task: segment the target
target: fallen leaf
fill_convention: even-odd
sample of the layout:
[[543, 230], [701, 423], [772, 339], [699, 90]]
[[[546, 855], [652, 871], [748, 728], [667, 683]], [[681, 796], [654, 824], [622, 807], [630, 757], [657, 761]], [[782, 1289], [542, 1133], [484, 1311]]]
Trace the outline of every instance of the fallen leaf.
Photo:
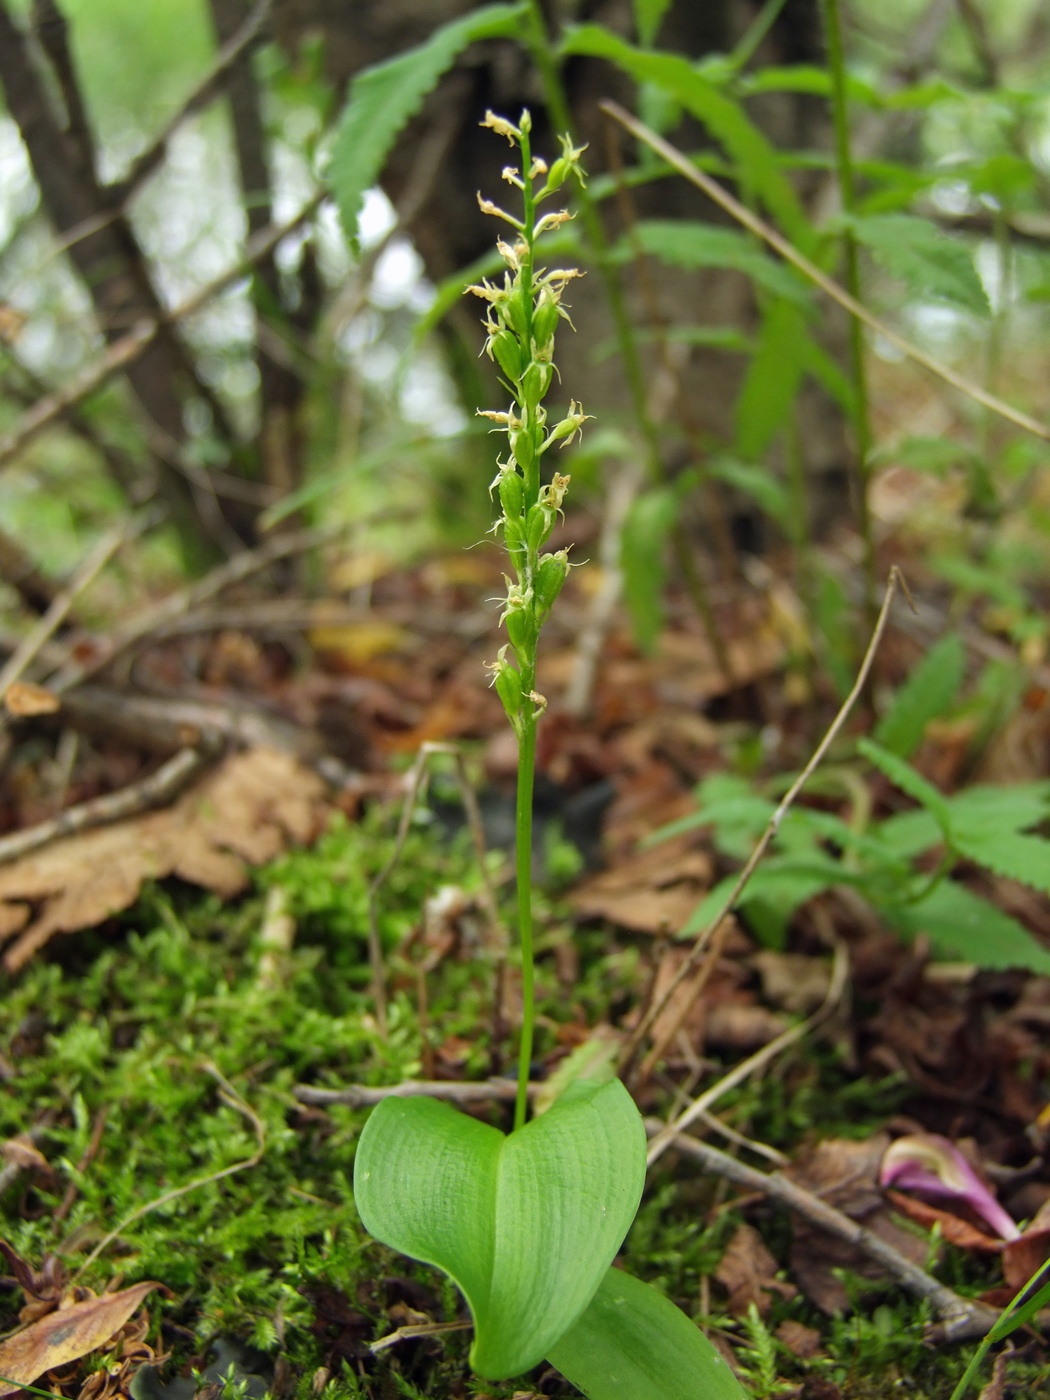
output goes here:
[[1011, 1353], [1005, 1350], [997, 1355], [993, 1364], [992, 1377], [979, 1393], [978, 1400], [1005, 1400], [1007, 1393], [1007, 1370]]
[[822, 1349], [822, 1339], [819, 1331], [794, 1320], [785, 1320], [777, 1327], [775, 1335], [795, 1356], [804, 1359], [809, 1359], [819, 1355]]
[[[831, 1138], [817, 1145], [809, 1154], [784, 1169], [785, 1175], [857, 1221], [918, 1265], [926, 1265], [927, 1241], [892, 1220], [892, 1211], [877, 1183], [879, 1166], [890, 1139], [887, 1133], [878, 1133], [865, 1142]], [[884, 1278], [884, 1272], [873, 1261], [849, 1244], [827, 1234], [797, 1216], [792, 1220], [793, 1242], [790, 1258], [791, 1274], [808, 1298], [829, 1315], [848, 1313], [850, 1306], [848, 1295], [835, 1270], [847, 1269], [866, 1278]]]
[[1003, 1269], [1005, 1281], [1012, 1292], [1018, 1291], [1050, 1257], [1050, 1201], [1047, 1201], [1040, 1209], [1018, 1239], [1008, 1242], [1003, 1250]]
[[655, 935], [676, 933], [685, 923], [710, 885], [713, 872], [712, 857], [706, 852], [696, 848], [696, 838], [690, 834], [636, 852], [617, 861], [614, 867], [581, 883], [569, 895], [569, 903], [580, 917], [606, 919], [622, 928]]
[[761, 978], [763, 995], [768, 1002], [790, 1013], [808, 1014], [817, 1009], [826, 998], [831, 982], [831, 959], [784, 953], [766, 949], [756, 954], [750, 960]]
[[61, 705], [59, 697], [45, 687], [22, 681], [13, 681], [4, 694], [4, 701], [6, 708], [11, 715], [18, 717], [30, 717], [57, 712]]
[[326, 653], [334, 660], [350, 668], [377, 657], [411, 649], [412, 635], [397, 624], [375, 619], [339, 625], [313, 627], [308, 634], [309, 640], [317, 651]]
[[5, 302], [0, 304], [0, 342], [12, 347], [18, 340], [27, 322], [28, 318], [26, 314]]
[[24, 1135], [0, 1142], [0, 1159], [25, 1171], [35, 1171], [48, 1176], [53, 1175], [52, 1169], [47, 1160], [27, 1136]]
[[927, 1228], [939, 1225], [943, 1238], [952, 1244], [964, 1249], [989, 1253], [1000, 1253], [1003, 1249], [1003, 1241], [986, 1234], [959, 1216], [897, 1191], [890, 1190], [885, 1193], [900, 1213]]
[[168, 809], [148, 813], [54, 843], [0, 869], [0, 942], [10, 930], [12, 911], [24, 910], [27, 901], [40, 904], [36, 918], [6, 952], [2, 963], [9, 974], [17, 971], [54, 936], [96, 925], [133, 904], [144, 881], [176, 875], [230, 898], [248, 885], [247, 865], [260, 865], [277, 857], [291, 842], [303, 844], [317, 835], [326, 814], [323, 779], [291, 756], [273, 749], [259, 747], [231, 756]]
[[735, 1316], [745, 1316], [753, 1303], [761, 1315], [767, 1314], [772, 1306], [771, 1294], [778, 1293], [785, 1298], [796, 1296], [797, 1290], [792, 1284], [776, 1279], [777, 1263], [755, 1228], [743, 1223], [737, 1229], [713, 1275], [729, 1292], [728, 1311]]
[[62, 1307], [11, 1336], [0, 1344], [0, 1375], [18, 1383], [11, 1386], [0, 1382], [0, 1396], [12, 1394], [47, 1372], [63, 1366], [103, 1347], [124, 1325], [150, 1292], [163, 1285], [149, 1280], [124, 1290]]

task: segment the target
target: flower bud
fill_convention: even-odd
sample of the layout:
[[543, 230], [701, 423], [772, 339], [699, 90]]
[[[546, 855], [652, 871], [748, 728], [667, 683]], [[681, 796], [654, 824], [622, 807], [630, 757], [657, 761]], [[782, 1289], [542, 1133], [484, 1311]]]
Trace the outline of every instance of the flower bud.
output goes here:
[[524, 483], [517, 471], [511, 469], [501, 473], [498, 484], [501, 503], [506, 517], [516, 520], [521, 516], [523, 508]]
[[541, 290], [533, 319], [533, 338], [537, 345], [545, 345], [554, 335], [560, 316], [557, 298], [548, 286]]
[[510, 437], [510, 444], [515, 459], [525, 473], [535, 464], [537, 455], [535, 433], [531, 428], [523, 428], [518, 431], [512, 433]]
[[549, 534], [553, 524], [553, 513], [538, 504], [530, 508], [526, 519], [525, 534], [526, 540], [530, 553], [538, 550]]
[[499, 650], [496, 662], [488, 664], [488, 668], [493, 672], [493, 682], [511, 722], [516, 725], [520, 715], [522, 700], [522, 691], [520, 674], [506, 659], [507, 645]]
[[529, 611], [521, 609], [506, 612], [504, 619], [508, 636], [516, 652], [523, 655], [528, 654], [534, 641], [535, 630], [532, 617]]
[[566, 550], [563, 549], [554, 554], [547, 554], [541, 557], [534, 578], [534, 592], [538, 610], [542, 618], [549, 611], [561, 590], [568, 573], [569, 566]]
[[520, 516], [509, 517], [505, 516], [502, 521], [505, 545], [516, 567], [522, 567], [525, 561], [526, 553], [526, 544], [525, 533]]
[[545, 362], [533, 359], [527, 367], [521, 380], [523, 397], [527, 402], [536, 403], [541, 399], [549, 387], [553, 374], [553, 366], [549, 361]]
[[516, 382], [521, 378], [523, 357], [519, 341], [513, 332], [503, 330], [488, 339], [487, 350], [510, 380]]
[[500, 311], [506, 322], [524, 344], [528, 339], [528, 320], [524, 296], [520, 286], [515, 286]]

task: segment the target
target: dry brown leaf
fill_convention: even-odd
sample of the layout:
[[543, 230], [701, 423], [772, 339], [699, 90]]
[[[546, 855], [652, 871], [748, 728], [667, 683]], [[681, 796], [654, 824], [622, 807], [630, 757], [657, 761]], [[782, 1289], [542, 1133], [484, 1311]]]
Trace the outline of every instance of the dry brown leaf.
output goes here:
[[899, 1212], [926, 1228], [939, 1224], [943, 1238], [952, 1244], [964, 1249], [988, 1253], [1000, 1253], [1003, 1249], [1003, 1241], [987, 1234], [966, 1220], [957, 1215], [900, 1192], [889, 1190], [885, 1194]]
[[27, 322], [28, 318], [26, 314], [5, 302], [0, 304], [0, 342], [7, 345], [12, 346], [17, 342]]
[[4, 694], [4, 703], [9, 713], [17, 717], [31, 717], [55, 712], [62, 706], [59, 697], [45, 687], [22, 681], [13, 681]]
[[754, 955], [750, 961], [761, 977], [763, 995], [770, 1004], [792, 1013], [809, 1014], [822, 1004], [826, 997], [831, 983], [831, 959], [798, 954], [784, 953], [766, 949]]
[[785, 1320], [777, 1327], [775, 1335], [796, 1357], [810, 1359], [820, 1354], [822, 1350], [822, 1339], [819, 1331], [794, 1320]]
[[47, 1372], [68, 1364], [104, 1346], [125, 1324], [150, 1292], [162, 1285], [152, 1280], [118, 1292], [61, 1307], [0, 1343], [0, 1375], [19, 1383], [14, 1385], [0, 1384], [0, 1396], [12, 1394]]
[[772, 1304], [771, 1294], [775, 1292], [786, 1298], [794, 1297], [798, 1290], [792, 1285], [776, 1278], [777, 1264], [756, 1229], [743, 1223], [734, 1234], [715, 1272], [715, 1278], [727, 1289], [729, 1296], [727, 1308], [735, 1316], [745, 1315], [753, 1302], [761, 1315], [767, 1314]]
[[1019, 1238], [1008, 1242], [1003, 1249], [1003, 1269], [1005, 1281], [1012, 1292], [1018, 1291], [1050, 1257], [1050, 1201], [1047, 1201], [1040, 1209]]
[[260, 865], [278, 856], [290, 843], [303, 844], [317, 835], [326, 814], [322, 779], [287, 753], [261, 747], [231, 756], [169, 809], [152, 812], [56, 842], [0, 869], [0, 942], [24, 921], [27, 901], [39, 905], [36, 917], [6, 953], [2, 963], [8, 972], [17, 971], [54, 936], [95, 925], [132, 905], [144, 881], [176, 875], [230, 898], [247, 885], [247, 865]]
[[614, 867], [583, 882], [572, 891], [568, 901], [582, 918], [605, 918], [622, 928], [655, 935], [676, 933], [691, 915], [710, 885], [713, 872], [712, 858], [707, 852], [695, 848], [695, 837], [689, 834], [637, 852], [617, 861]]
[[[787, 1176], [855, 1220], [918, 1265], [926, 1264], [927, 1241], [892, 1221], [891, 1210], [877, 1184], [879, 1166], [890, 1140], [888, 1133], [880, 1133], [863, 1142], [833, 1138], [817, 1145], [806, 1157], [784, 1169]], [[799, 1217], [792, 1219], [793, 1241], [790, 1259], [791, 1273], [807, 1296], [828, 1315], [849, 1312], [849, 1297], [835, 1270], [847, 1269], [868, 1279], [885, 1277], [881, 1268], [853, 1246], [826, 1233]]]

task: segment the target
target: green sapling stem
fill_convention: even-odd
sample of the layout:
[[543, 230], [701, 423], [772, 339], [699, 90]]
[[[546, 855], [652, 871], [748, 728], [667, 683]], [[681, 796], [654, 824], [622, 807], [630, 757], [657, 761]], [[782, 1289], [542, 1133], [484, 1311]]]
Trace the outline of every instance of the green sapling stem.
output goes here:
[[509, 639], [491, 666], [494, 683], [518, 739], [515, 866], [522, 961], [523, 1014], [514, 1127], [524, 1125], [534, 1031], [534, 961], [532, 927], [532, 814], [537, 724], [547, 702], [536, 690], [536, 658], [540, 629], [564, 582], [569, 567], [566, 552], [540, 553], [559, 515], [570, 478], [555, 471], [547, 484], [543, 483], [542, 457], [556, 444], [567, 446], [577, 435], [587, 417], [573, 400], [566, 418], [549, 428], [543, 401], [554, 375], [554, 334], [560, 319], [569, 317], [561, 299], [567, 282], [580, 275], [576, 269], [545, 269], [536, 267], [536, 240], [571, 217], [565, 210], [538, 215], [539, 206], [574, 174], [582, 181], [578, 148], [562, 137], [563, 154], [550, 166], [531, 154], [531, 116], [524, 110], [518, 127], [488, 111], [483, 124], [504, 136], [520, 152], [521, 168], [505, 167], [502, 177], [522, 193], [523, 215], [520, 219], [478, 195], [481, 210], [509, 223], [517, 235], [512, 245], [502, 239], [496, 244], [508, 267], [501, 286], [487, 281], [468, 289], [487, 302], [485, 351], [499, 367], [513, 400], [508, 411], [478, 411], [507, 435], [510, 452], [490, 486], [502, 509], [493, 531], [501, 530], [514, 577], [506, 576], [507, 592], [501, 619]]

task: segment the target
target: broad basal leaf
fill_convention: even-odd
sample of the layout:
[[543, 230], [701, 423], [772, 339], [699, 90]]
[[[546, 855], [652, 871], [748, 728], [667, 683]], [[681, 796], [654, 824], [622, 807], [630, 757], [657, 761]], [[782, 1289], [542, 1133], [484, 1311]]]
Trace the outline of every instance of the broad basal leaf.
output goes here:
[[576, 1083], [543, 1115], [508, 1137], [441, 1102], [423, 1098], [385, 1100], [375, 1109], [361, 1136], [355, 1163], [354, 1193], [363, 1224], [378, 1239], [405, 1254], [445, 1270], [465, 1293], [476, 1323], [470, 1364], [481, 1374], [494, 1380], [519, 1374], [539, 1362], [587, 1307], [634, 1218], [645, 1177], [645, 1135], [641, 1117], [619, 1080], [601, 1085]]
[[910, 290], [921, 296], [939, 298], [984, 317], [990, 313], [988, 300], [968, 249], [960, 242], [943, 233], [930, 221], [909, 214], [887, 213], [852, 218], [849, 223], [857, 240], [867, 247], [881, 266], [891, 275], [906, 283]]
[[618, 1269], [609, 1269], [588, 1308], [546, 1358], [590, 1400], [744, 1400], [744, 1393], [724, 1359], [695, 1325], [659, 1291]]
[[914, 670], [895, 696], [889, 709], [876, 727], [874, 737], [884, 748], [903, 758], [908, 758], [919, 745], [928, 722], [943, 713], [952, 702], [963, 680], [965, 665], [965, 650], [957, 633], [950, 633], [938, 641]]
[[943, 957], [959, 959], [992, 969], [1025, 969], [1045, 975], [1050, 973], [1050, 950], [1040, 945], [1022, 925], [998, 908], [977, 896], [964, 886], [952, 880], [943, 880], [923, 899], [914, 904], [882, 907], [887, 919], [900, 931], [910, 936], [926, 933], [936, 952]]
[[420, 108], [424, 100], [463, 49], [473, 42], [499, 37], [512, 37], [520, 27], [523, 10], [521, 5], [494, 4], [472, 10], [468, 14], [437, 29], [426, 43], [360, 73], [354, 80], [338, 126], [326, 175], [334, 193], [346, 235], [353, 241], [357, 233], [357, 218], [365, 190], [375, 183], [399, 131]]

